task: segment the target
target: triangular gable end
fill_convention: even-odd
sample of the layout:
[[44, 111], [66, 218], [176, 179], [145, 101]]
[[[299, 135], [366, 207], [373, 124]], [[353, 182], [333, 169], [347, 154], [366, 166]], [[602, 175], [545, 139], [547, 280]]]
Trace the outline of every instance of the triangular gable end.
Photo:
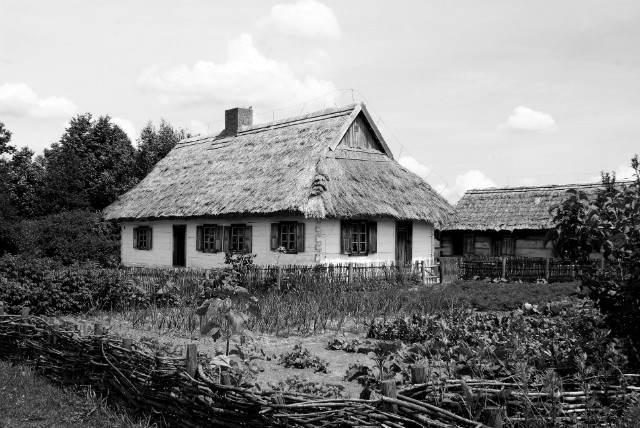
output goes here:
[[387, 145], [363, 103], [356, 106], [341, 129], [336, 138], [331, 146], [331, 150], [335, 150], [338, 148], [351, 148], [367, 150], [375, 150], [386, 154], [389, 158], [393, 159], [393, 156]]

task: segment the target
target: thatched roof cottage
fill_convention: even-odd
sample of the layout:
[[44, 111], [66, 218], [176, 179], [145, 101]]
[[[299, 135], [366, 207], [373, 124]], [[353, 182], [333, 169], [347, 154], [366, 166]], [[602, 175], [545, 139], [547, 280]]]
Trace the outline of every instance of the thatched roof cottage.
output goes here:
[[396, 162], [364, 104], [354, 104], [272, 122], [254, 125], [252, 108], [237, 108], [225, 111], [225, 129], [217, 135], [192, 138], [181, 142], [135, 187], [104, 210], [104, 218], [120, 221], [122, 229], [122, 262], [127, 265], [211, 267], [222, 266], [225, 251], [254, 253], [256, 264], [272, 264], [276, 259], [276, 248], [284, 247], [287, 253], [281, 256], [280, 263], [310, 264], [328, 262], [400, 260], [409, 261], [432, 258], [434, 227], [444, 224], [452, 216], [453, 208], [423, 180]]
[[565, 198], [566, 190], [573, 189], [584, 192], [591, 198], [602, 188], [602, 184], [570, 184], [521, 187], [492, 188], [467, 191], [456, 206], [456, 217], [454, 221], [446, 225], [440, 233], [441, 256], [477, 255], [482, 256], [504, 256], [553, 257], [552, 244], [544, 245], [544, 238], [548, 230], [554, 226], [549, 210], [553, 205], [558, 204]]

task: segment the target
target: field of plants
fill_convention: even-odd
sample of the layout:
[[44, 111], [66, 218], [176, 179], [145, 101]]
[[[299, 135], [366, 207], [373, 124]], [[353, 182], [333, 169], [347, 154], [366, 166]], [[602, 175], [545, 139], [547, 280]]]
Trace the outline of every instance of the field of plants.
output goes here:
[[[4, 311], [16, 313], [21, 306], [30, 306], [34, 312], [49, 315], [67, 314], [60, 319], [85, 334], [98, 322], [107, 329], [109, 336], [133, 338], [149, 354], [183, 359], [187, 343], [198, 343], [198, 351], [206, 356], [209, 375], [224, 383], [252, 391], [293, 393], [324, 399], [368, 399], [381, 396], [380, 382], [392, 380], [404, 398], [466, 420], [517, 427], [572, 426], [607, 426], [630, 427], [640, 424], [639, 377], [629, 361], [628, 343], [612, 336], [598, 310], [578, 292], [578, 283], [540, 284], [494, 283], [475, 281], [459, 282], [446, 286], [418, 286], [419, 280], [408, 277], [402, 282], [372, 281], [349, 285], [342, 283], [308, 285], [277, 290], [273, 287], [242, 288], [243, 262], [236, 260], [229, 269], [210, 274], [208, 279], [184, 272], [181, 279], [175, 272], [138, 273], [107, 270], [60, 270], [6, 261], [2, 272]], [[47, 299], [59, 299], [55, 313], [37, 301]], [[28, 301], [26, 290], [41, 290]]]

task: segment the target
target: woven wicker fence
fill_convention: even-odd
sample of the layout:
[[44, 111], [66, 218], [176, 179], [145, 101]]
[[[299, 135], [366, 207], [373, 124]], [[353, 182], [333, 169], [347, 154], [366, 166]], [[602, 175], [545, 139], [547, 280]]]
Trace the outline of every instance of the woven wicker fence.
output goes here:
[[[560, 389], [532, 383], [526, 387], [514, 382], [474, 379], [463, 382], [456, 379], [423, 383], [416, 377], [412, 386], [396, 392], [394, 381], [381, 382], [382, 395], [375, 394], [371, 399], [324, 398], [307, 394], [259, 391], [230, 385], [225, 376], [214, 375], [210, 369], [210, 360], [206, 355], [197, 353], [195, 345], [188, 345], [186, 356], [161, 356], [142, 344], [102, 334], [83, 336], [72, 326], [28, 315], [25, 311], [22, 316], [0, 314], [0, 358], [33, 366], [38, 373], [58, 384], [90, 385], [97, 391], [134, 412], [150, 413], [169, 426], [194, 428], [208, 426], [233, 427], [339, 427], [350, 426], [431, 427], [444, 428], [501, 426], [505, 417], [512, 426], [574, 426], [585, 421], [584, 414], [598, 421], [598, 414], [607, 415], [602, 403], [622, 409], [637, 403], [637, 375], [632, 375], [619, 386], [581, 385], [559, 382]], [[482, 415], [477, 417], [488, 425], [441, 408], [438, 404], [443, 402], [464, 404], [471, 387], [483, 401]], [[530, 415], [523, 418], [520, 408], [528, 408]]]

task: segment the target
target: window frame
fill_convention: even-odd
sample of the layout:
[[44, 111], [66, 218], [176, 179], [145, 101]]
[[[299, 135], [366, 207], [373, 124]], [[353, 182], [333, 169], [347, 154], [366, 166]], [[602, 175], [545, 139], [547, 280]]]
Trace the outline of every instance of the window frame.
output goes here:
[[[350, 220], [341, 220], [341, 232], [340, 236], [341, 242], [341, 254], [349, 255], [351, 257], [363, 257], [377, 253], [377, 222], [361, 219], [354, 219]], [[353, 230], [356, 224], [364, 228], [364, 232], [360, 227], [358, 231]], [[354, 233], [357, 237], [354, 243]], [[354, 244], [356, 245], [356, 251], [354, 251]], [[364, 250], [362, 249], [364, 245]]]
[[215, 241], [216, 235], [216, 231], [219, 226], [215, 224], [202, 224], [202, 247], [201, 251], [204, 253], [217, 253], [218, 251], [216, 248]]
[[146, 251], [150, 251], [152, 247], [152, 230], [151, 226], [135, 226], [133, 229], [136, 241], [135, 245], [135, 249], [140, 250]]
[[[276, 251], [281, 247], [285, 248], [285, 252], [288, 254], [295, 254], [305, 252], [305, 223], [296, 221], [281, 221], [277, 222], [271, 223], [271, 234], [270, 238], [271, 242], [270, 246], [272, 251]], [[283, 236], [285, 233], [289, 236], [286, 241], [290, 245], [286, 248], [283, 244]], [[284, 226], [288, 227], [288, 231], [284, 232], [283, 229]]]
[[[229, 237], [228, 248], [229, 252], [236, 254], [246, 252], [245, 237], [246, 230], [247, 224], [231, 224], [229, 227]], [[234, 236], [237, 237], [237, 243], [239, 248], [234, 248]], [[240, 229], [241, 233], [237, 233], [234, 235], [234, 229], [236, 232]], [[240, 242], [243, 244], [240, 247]]]

